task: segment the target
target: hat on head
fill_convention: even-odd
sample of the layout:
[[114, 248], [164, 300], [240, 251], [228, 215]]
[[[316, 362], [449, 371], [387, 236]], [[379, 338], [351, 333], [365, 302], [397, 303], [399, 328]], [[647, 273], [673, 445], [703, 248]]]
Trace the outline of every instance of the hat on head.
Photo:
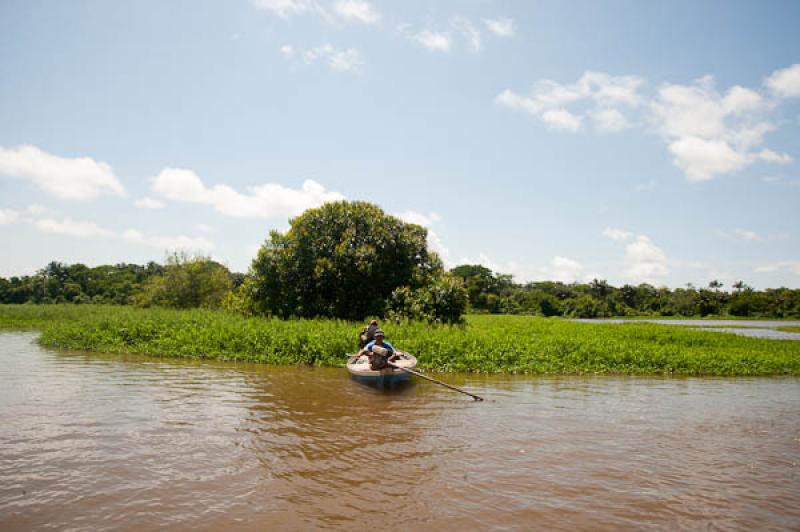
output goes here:
[[384, 336], [384, 331], [381, 329], [377, 329], [374, 333], [374, 335], [375, 337], [380, 336]]

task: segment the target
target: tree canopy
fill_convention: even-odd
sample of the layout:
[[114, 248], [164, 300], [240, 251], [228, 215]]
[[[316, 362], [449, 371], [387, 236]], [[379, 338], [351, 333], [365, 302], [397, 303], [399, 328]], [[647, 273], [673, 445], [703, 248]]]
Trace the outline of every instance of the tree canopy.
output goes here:
[[[308, 210], [290, 221], [290, 228], [284, 235], [273, 230], [251, 265], [249, 293], [251, 304], [257, 312], [285, 317], [312, 317], [319, 316], [352, 319], [384, 315], [395, 291], [402, 287], [414, 294], [445, 275], [440, 259], [427, 249], [427, 230], [419, 225], [405, 223], [370, 203], [339, 201]], [[456, 309], [459, 319], [466, 303], [465, 297], [462, 309]], [[447, 308], [446, 303], [435, 308]]]

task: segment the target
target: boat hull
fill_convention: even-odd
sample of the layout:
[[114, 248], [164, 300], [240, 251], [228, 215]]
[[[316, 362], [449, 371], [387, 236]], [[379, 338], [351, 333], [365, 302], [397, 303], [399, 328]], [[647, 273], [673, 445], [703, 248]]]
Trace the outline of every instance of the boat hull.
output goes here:
[[[362, 383], [379, 387], [384, 386], [391, 386], [399, 383], [408, 382], [411, 378], [411, 374], [400, 369], [390, 367], [379, 370], [371, 370], [369, 364], [368, 357], [364, 356], [353, 355], [348, 359], [347, 366], [348, 371], [353, 379]], [[416, 358], [411, 355], [404, 353], [399, 353], [402, 357], [393, 363], [412, 370], [416, 367]]]

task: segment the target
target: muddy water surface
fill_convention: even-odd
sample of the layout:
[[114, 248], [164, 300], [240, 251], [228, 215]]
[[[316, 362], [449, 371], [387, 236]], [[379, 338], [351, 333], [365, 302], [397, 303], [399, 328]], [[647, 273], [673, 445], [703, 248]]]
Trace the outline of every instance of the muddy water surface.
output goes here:
[[800, 380], [792, 378], [753, 379], [551, 378], [446, 378], [490, 399], [484, 404], [422, 381], [387, 394], [350, 381], [342, 369], [291, 368], [53, 352], [36, 346], [34, 335], [2, 333], [0, 345], [0, 530], [52, 529], [103, 530], [164, 528], [173, 530], [422, 529], [570, 530], [673, 529], [800, 529]]

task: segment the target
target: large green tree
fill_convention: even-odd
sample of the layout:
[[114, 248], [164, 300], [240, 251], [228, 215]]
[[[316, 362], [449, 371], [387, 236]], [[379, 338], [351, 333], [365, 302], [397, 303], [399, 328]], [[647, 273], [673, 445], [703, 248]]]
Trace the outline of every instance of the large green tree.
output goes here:
[[415, 291], [431, 284], [433, 280], [445, 275], [439, 258], [427, 249], [427, 230], [419, 225], [405, 223], [370, 203], [339, 201], [308, 210], [290, 221], [290, 229], [284, 234], [273, 230], [251, 265], [250, 278], [245, 287], [254, 311], [288, 318], [292, 316], [307, 317], [321, 316], [354, 319], [383, 315], [393, 292], [402, 286]]

